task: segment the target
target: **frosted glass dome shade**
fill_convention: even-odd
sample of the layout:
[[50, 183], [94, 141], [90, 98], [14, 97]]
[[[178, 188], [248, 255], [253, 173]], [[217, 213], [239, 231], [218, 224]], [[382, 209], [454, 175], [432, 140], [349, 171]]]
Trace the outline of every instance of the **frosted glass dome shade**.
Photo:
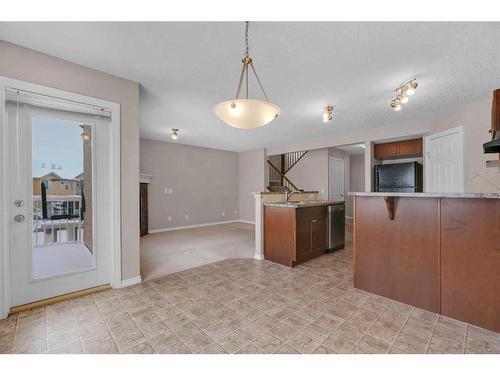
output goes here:
[[214, 114], [227, 124], [233, 127], [243, 129], [254, 129], [266, 125], [279, 115], [281, 111], [277, 105], [264, 101], [252, 99], [238, 99], [226, 101], [218, 104], [214, 107]]

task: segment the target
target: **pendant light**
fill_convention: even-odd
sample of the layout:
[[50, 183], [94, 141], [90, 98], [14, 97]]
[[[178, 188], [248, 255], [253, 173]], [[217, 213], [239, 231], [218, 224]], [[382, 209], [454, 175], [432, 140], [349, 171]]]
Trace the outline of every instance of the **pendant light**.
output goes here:
[[[279, 115], [281, 111], [278, 106], [270, 102], [253, 65], [253, 60], [249, 55], [248, 32], [249, 21], [245, 25], [245, 42], [246, 48], [244, 56], [242, 60], [243, 65], [241, 71], [240, 77], [235, 99], [222, 102], [218, 104], [214, 107], [214, 112], [217, 117], [227, 124], [233, 127], [243, 129], [254, 129], [266, 125]], [[248, 85], [249, 67], [253, 73], [266, 100], [248, 99], [248, 93], [249, 89]], [[243, 82], [243, 78], [245, 78], [245, 88], [246, 96], [243, 100], [239, 98]]]

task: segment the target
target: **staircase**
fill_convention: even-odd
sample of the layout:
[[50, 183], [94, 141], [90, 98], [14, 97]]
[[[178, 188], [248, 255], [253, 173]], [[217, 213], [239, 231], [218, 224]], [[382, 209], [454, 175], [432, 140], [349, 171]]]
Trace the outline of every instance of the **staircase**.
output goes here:
[[280, 155], [280, 162], [275, 165], [272, 161], [268, 160], [270, 166], [269, 173], [269, 185], [267, 188], [268, 191], [273, 192], [283, 192], [287, 189], [291, 191], [302, 191], [297, 186], [292, 183], [286, 175], [300, 160], [308, 151], [298, 151], [296, 152], [292, 152]]

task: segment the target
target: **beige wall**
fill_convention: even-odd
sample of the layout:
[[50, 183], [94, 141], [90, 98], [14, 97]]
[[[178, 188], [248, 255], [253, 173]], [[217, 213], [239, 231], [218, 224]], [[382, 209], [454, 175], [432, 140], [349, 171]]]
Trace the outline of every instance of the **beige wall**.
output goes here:
[[[149, 230], [155, 230], [208, 223], [235, 220], [239, 219], [238, 212], [239, 207], [238, 194], [238, 153], [146, 139], [140, 139], [140, 163], [141, 173], [152, 174], [152, 180], [148, 187], [148, 198]], [[172, 193], [165, 193], [165, 189], [172, 189]]]
[[253, 193], [265, 191], [266, 187], [266, 174], [268, 171], [266, 168], [266, 155], [264, 149], [259, 149], [255, 150], [249, 151], [239, 153], [239, 166], [238, 170], [239, 176], [239, 218], [244, 221], [255, 222], [255, 201]]
[[320, 150], [313, 150], [304, 155], [302, 158], [286, 175], [297, 188], [307, 190], [314, 190], [319, 192], [318, 199], [328, 199], [329, 185], [329, 170], [328, 166], [329, 162], [329, 149], [322, 149]]
[[[356, 155], [350, 155], [349, 160], [350, 158], [350, 186], [349, 191], [356, 192], [361, 192], [365, 191], [365, 154], [358, 154]], [[353, 197], [347, 195], [346, 200], [346, 216], [353, 217]]]
[[[464, 126], [464, 150], [465, 162], [464, 171], [466, 191], [478, 191], [478, 185], [471, 182], [479, 175], [490, 174], [499, 174], [498, 167], [493, 171], [485, 166], [485, 161], [495, 157], [491, 155], [487, 156], [482, 151], [482, 144], [490, 139], [489, 131], [491, 119], [491, 94], [483, 99], [476, 102], [465, 104], [456, 108], [448, 114], [432, 117], [430, 113], [430, 119], [419, 121], [398, 123], [387, 126], [352, 132], [337, 135], [333, 138], [312, 139], [298, 144], [282, 146], [268, 149], [267, 153], [271, 155], [300, 150], [309, 150], [348, 144], [367, 142], [407, 136], [430, 134], [460, 126]], [[368, 172], [365, 178], [367, 184], [370, 184], [371, 176]]]
[[138, 127], [139, 103], [139, 87], [138, 83], [127, 80], [98, 71], [54, 57], [40, 53], [2, 41], [0, 41], [0, 75], [101, 99], [119, 103], [121, 107], [121, 207], [122, 280], [139, 276], [139, 202], [138, 198], [139, 178], [139, 131]]

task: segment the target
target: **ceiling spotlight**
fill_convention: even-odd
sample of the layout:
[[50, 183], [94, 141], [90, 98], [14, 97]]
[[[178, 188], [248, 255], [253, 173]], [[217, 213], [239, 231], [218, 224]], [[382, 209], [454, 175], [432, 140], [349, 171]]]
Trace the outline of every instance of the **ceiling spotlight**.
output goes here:
[[390, 104], [391, 108], [395, 111], [400, 111], [402, 107], [401, 104], [400, 100], [396, 99], [392, 99]]
[[403, 104], [407, 104], [409, 99], [408, 96], [414, 94], [418, 86], [418, 82], [416, 79], [412, 79], [401, 84], [395, 91], [396, 96], [392, 98], [390, 104], [391, 108], [395, 111], [401, 110]]
[[334, 107], [330, 105], [325, 107], [324, 106], [323, 115], [323, 122], [325, 122], [325, 123], [332, 120], [333, 118], [333, 113]]
[[409, 81], [402, 85], [405, 95], [409, 96], [414, 95], [418, 86], [418, 83], [416, 79], [412, 79], [414, 80]]
[[408, 102], [409, 98], [407, 96], [399, 95], [396, 97], [402, 104], [406, 104]]
[[173, 140], [177, 140], [178, 138], [178, 133], [179, 129], [174, 128], [172, 129], [171, 130], [171, 139]]

